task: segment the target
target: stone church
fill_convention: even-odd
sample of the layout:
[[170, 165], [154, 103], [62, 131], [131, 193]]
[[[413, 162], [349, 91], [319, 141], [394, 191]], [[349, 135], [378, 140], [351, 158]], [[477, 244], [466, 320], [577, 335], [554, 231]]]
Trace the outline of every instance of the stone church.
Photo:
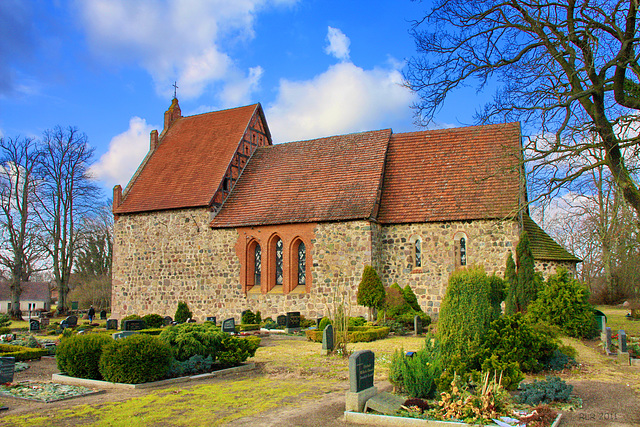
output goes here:
[[425, 312], [437, 314], [451, 271], [467, 265], [483, 265], [486, 271], [503, 274], [508, 253], [514, 251], [522, 227], [529, 232], [537, 269], [547, 274], [562, 265], [573, 270], [579, 260], [559, 246], [530, 219], [526, 210], [526, 187], [522, 173], [520, 124], [516, 123], [402, 133], [386, 129], [274, 145], [261, 104], [184, 117], [175, 98], [164, 117], [164, 130], [151, 132], [149, 152], [125, 189], [114, 187], [113, 210], [115, 218], [112, 305], [113, 318], [154, 313], [173, 316], [179, 301], [186, 301], [199, 322], [207, 316], [236, 317], [245, 309], [260, 310], [264, 318], [295, 310], [312, 319], [326, 314], [345, 301], [352, 315], [366, 314], [366, 309], [356, 305], [356, 291], [365, 265], [373, 265], [385, 285], [411, 286]]

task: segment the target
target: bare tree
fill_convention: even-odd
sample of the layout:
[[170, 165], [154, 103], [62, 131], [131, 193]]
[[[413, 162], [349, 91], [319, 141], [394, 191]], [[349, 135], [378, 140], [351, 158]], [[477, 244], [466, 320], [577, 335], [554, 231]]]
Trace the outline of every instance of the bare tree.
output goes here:
[[79, 241], [81, 234], [79, 226], [79, 219], [93, 210], [98, 193], [97, 187], [93, 184], [88, 172], [94, 150], [88, 146], [86, 135], [73, 127], [63, 128], [58, 126], [45, 132], [43, 140], [43, 154], [40, 173], [42, 177], [40, 203], [38, 213], [47, 236], [47, 249], [51, 258], [54, 281], [58, 291], [58, 313], [66, 313], [70, 307], [67, 298], [69, 290], [69, 281], [75, 257], [79, 248]]
[[[416, 41], [419, 55], [410, 60], [405, 77], [408, 86], [419, 94], [420, 100], [415, 106], [419, 123], [428, 123], [451, 92], [462, 85], [477, 84], [479, 91], [496, 82], [499, 86], [494, 98], [476, 115], [480, 123], [517, 119], [544, 138], [531, 138], [527, 143], [533, 178], [544, 184], [544, 193], [552, 195], [594, 168], [604, 165], [608, 168], [618, 189], [634, 210], [640, 214], [640, 193], [634, 173], [625, 162], [625, 150], [628, 158], [638, 155], [638, 111], [640, 107], [640, 67], [638, 63], [638, 0], [563, 0], [555, 2], [544, 0], [439, 0], [424, 18], [414, 23], [412, 33]], [[599, 162], [586, 164], [580, 161], [581, 152], [600, 148], [605, 155]]]
[[37, 181], [36, 173], [41, 157], [41, 151], [33, 138], [0, 138], [0, 228], [2, 235], [2, 250], [0, 254], [0, 265], [6, 267], [10, 273], [11, 307], [10, 313], [13, 318], [21, 320], [20, 299], [22, 291], [21, 283], [29, 280], [31, 275], [36, 269], [36, 262], [42, 258], [43, 253], [38, 236], [39, 232], [37, 223], [34, 219], [33, 210], [37, 188]]

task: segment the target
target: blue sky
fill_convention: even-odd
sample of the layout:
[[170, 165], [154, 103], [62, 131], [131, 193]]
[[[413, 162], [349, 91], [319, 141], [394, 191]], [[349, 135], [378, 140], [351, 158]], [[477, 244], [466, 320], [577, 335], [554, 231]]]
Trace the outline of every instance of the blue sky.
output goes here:
[[[0, 0], [0, 137], [41, 136], [43, 131], [57, 125], [74, 126], [86, 133], [97, 154], [94, 174], [108, 196], [114, 184], [126, 184], [149, 148], [149, 131], [162, 128], [163, 115], [173, 96], [172, 82], [177, 81], [177, 93], [183, 116], [260, 102], [264, 108], [275, 143], [390, 127], [396, 132], [415, 130], [410, 106], [415, 96], [401, 86], [403, 66], [416, 50], [409, 32], [411, 20], [422, 17], [429, 4], [404, 0], [371, 1], [295, 0], [112, 0], [42, 1]], [[445, 105], [435, 120], [438, 127], [472, 124], [474, 111], [482, 105], [473, 89], [461, 91]]]

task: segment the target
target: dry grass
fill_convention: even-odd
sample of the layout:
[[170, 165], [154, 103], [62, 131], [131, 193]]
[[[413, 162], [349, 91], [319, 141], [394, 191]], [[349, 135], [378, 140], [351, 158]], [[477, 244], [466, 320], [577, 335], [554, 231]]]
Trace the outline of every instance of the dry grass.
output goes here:
[[614, 306], [598, 306], [597, 309], [601, 310], [607, 317], [607, 326], [611, 328], [614, 333], [617, 333], [619, 329], [624, 329], [627, 335], [640, 336], [640, 320], [632, 320], [625, 315], [630, 312], [627, 308]]

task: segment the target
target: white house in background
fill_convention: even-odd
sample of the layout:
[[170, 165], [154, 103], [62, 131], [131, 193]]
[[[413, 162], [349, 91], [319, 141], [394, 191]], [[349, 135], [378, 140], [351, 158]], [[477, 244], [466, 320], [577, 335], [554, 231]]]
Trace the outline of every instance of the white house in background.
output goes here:
[[[49, 282], [24, 282], [22, 285], [22, 293], [20, 299], [20, 309], [25, 314], [29, 312], [41, 309], [47, 311], [51, 309], [51, 294]], [[9, 282], [3, 281], [0, 284], [0, 313], [7, 313], [11, 308], [11, 291]]]

